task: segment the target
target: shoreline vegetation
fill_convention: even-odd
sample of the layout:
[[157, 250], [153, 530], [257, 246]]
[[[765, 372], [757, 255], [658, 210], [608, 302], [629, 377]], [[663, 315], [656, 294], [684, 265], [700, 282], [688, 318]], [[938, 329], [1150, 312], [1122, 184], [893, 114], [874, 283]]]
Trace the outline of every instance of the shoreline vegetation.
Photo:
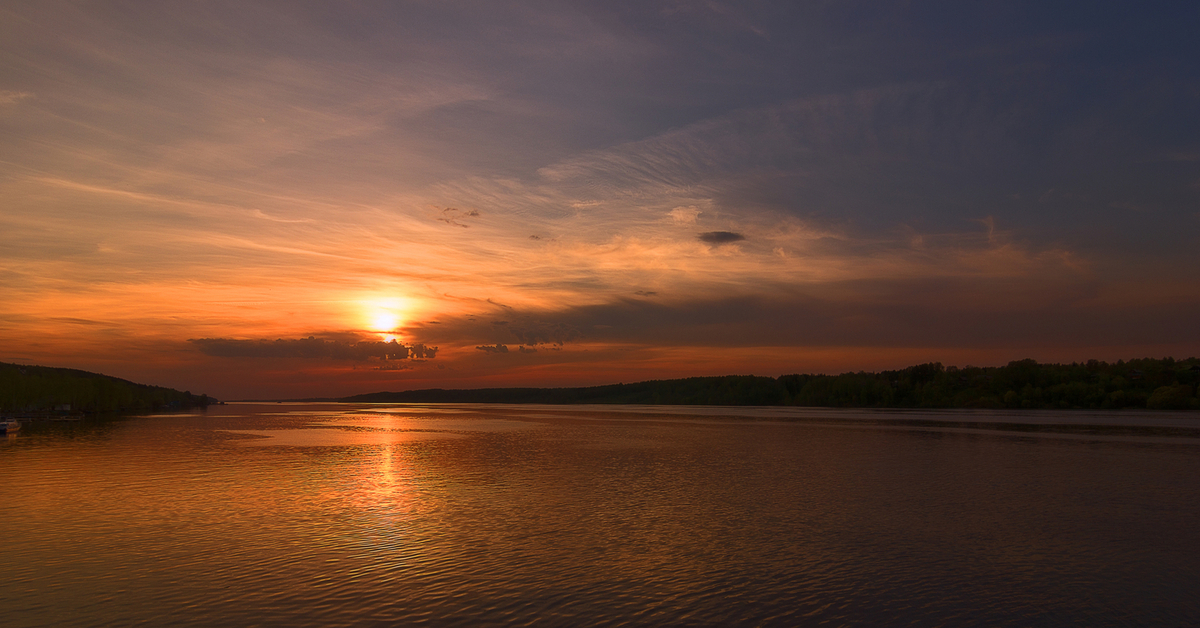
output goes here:
[[784, 375], [777, 378], [743, 375], [645, 381], [636, 383], [567, 388], [432, 389], [374, 393], [337, 398], [293, 400], [381, 403], [478, 403], [781, 406], [867, 408], [1090, 409], [1135, 409], [1200, 410], [1197, 387], [1200, 382], [1200, 359], [1147, 358], [1111, 363], [1093, 360], [1083, 363], [1043, 364], [1031, 359], [1014, 361], [1003, 367], [946, 367], [939, 363], [920, 364], [899, 370], [845, 373], [838, 375], [802, 374]]
[[[372, 403], [616, 404], [877, 408], [1082, 409], [1133, 409], [1200, 410], [1200, 358], [1182, 360], [1145, 358], [1111, 363], [1094, 360], [1072, 364], [1039, 363], [1031, 359], [1015, 361], [1001, 367], [958, 367], [932, 363], [879, 372], [850, 372], [837, 375], [795, 374], [776, 377], [737, 375], [647, 381], [586, 387], [530, 388], [433, 389], [373, 393], [342, 397], [291, 399], [286, 401]], [[206, 395], [141, 384], [100, 374], [73, 369], [0, 363], [0, 411], [7, 414], [46, 415], [143, 412], [194, 408], [222, 403]]]
[[0, 412], [28, 417], [112, 413], [150, 412], [165, 410], [180, 410], [220, 403], [206, 395], [198, 395], [163, 387], [139, 384], [115, 377], [74, 369], [0, 363]]

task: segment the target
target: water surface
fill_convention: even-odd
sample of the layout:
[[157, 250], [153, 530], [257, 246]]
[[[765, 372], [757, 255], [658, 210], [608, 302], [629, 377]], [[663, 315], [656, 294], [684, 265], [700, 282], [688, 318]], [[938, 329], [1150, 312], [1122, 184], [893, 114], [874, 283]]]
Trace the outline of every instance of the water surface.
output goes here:
[[242, 404], [211, 408], [206, 413], [29, 425], [0, 443], [0, 520], [7, 540], [0, 558], [2, 624], [14, 626], [162, 624], [357, 625], [400, 623], [516, 625], [797, 625], [1198, 625], [1200, 619], [1200, 421], [1195, 413], [901, 412], [629, 406], [547, 406]]

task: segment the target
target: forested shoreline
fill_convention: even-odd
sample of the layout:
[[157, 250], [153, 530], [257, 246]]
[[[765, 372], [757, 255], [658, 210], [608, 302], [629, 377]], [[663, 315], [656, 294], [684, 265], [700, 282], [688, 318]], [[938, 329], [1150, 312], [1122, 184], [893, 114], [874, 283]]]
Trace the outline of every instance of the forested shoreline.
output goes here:
[[432, 389], [373, 393], [335, 399], [344, 402], [611, 404], [710, 405], [745, 405], [868, 408], [1114, 409], [1200, 409], [1196, 386], [1200, 381], [1200, 359], [1147, 358], [1111, 363], [1094, 360], [1072, 364], [1040, 363], [1030, 359], [1014, 361], [1002, 367], [946, 367], [939, 363], [920, 364], [903, 369], [877, 372], [851, 372], [838, 375], [798, 374], [770, 377], [739, 375], [650, 381], [589, 387], [555, 388]]
[[[738, 375], [648, 381], [587, 387], [549, 388], [431, 389], [373, 393], [340, 398], [306, 399], [310, 401], [421, 403], [649, 404], [670, 405], [743, 405], [863, 408], [1113, 409], [1199, 410], [1200, 359], [1145, 358], [1111, 363], [1094, 360], [1082, 363], [1055, 364], [1020, 359], [1001, 367], [958, 367], [932, 363], [879, 372], [851, 372], [838, 375], [794, 374], [777, 377]], [[137, 412], [201, 407], [217, 402], [205, 395], [137, 383], [82, 370], [0, 363], [0, 411], [7, 413], [87, 412]]]
[[0, 363], [0, 411], [11, 414], [142, 412], [207, 406], [214, 401], [205, 395], [197, 395], [168, 388], [139, 384], [115, 377], [74, 369]]

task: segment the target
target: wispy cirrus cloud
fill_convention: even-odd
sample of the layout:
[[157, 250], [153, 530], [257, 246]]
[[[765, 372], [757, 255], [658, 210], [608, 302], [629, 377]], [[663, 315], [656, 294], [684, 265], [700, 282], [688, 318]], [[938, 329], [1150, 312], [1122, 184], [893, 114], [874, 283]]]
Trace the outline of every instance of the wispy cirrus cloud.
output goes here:
[[33, 93], [22, 91], [4, 90], [0, 90], [0, 105], [10, 105], [18, 103], [21, 101], [34, 97]]

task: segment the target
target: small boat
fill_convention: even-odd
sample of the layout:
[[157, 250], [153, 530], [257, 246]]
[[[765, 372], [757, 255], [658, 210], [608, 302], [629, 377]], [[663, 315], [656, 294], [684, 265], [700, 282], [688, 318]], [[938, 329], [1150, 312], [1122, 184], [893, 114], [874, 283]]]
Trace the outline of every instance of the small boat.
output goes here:
[[0, 434], [5, 434], [14, 432], [20, 429], [20, 423], [15, 420], [0, 420]]

